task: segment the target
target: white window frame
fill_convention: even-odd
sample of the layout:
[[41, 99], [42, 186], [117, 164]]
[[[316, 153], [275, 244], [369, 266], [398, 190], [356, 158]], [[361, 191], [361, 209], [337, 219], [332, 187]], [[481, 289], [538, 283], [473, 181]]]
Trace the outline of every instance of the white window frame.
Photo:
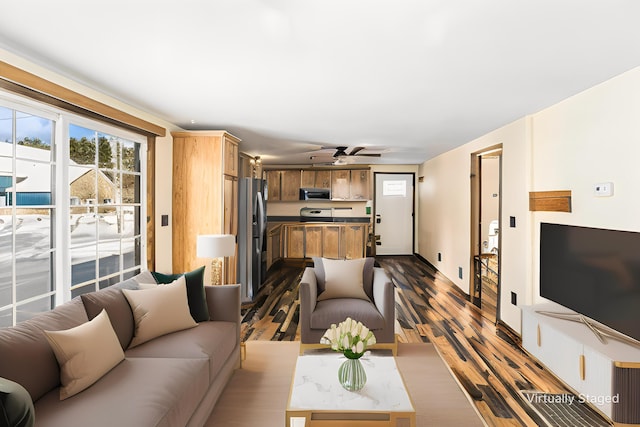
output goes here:
[[[49, 205], [55, 218], [53, 222], [51, 232], [54, 243], [51, 249], [54, 261], [53, 274], [53, 288], [51, 292], [21, 301], [16, 301], [16, 280], [15, 269], [12, 273], [12, 310], [13, 324], [16, 323], [17, 308], [31, 301], [55, 295], [54, 307], [71, 300], [71, 256], [70, 219], [69, 155], [70, 151], [69, 140], [69, 126], [73, 124], [126, 139], [140, 144], [140, 200], [139, 204], [140, 214], [139, 232], [140, 240], [140, 264], [134, 268], [146, 270], [147, 248], [147, 226], [146, 222], [147, 212], [147, 156], [148, 146], [146, 136], [112, 125], [77, 115], [55, 107], [0, 90], [0, 101], [2, 106], [48, 119], [53, 121], [54, 130], [51, 144], [54, 155], [50, 163], [55, 168], [54, 181], [52, 187], [53, 204]], [[15, 202], [11, 209], [15, 213], [16, 207]]]

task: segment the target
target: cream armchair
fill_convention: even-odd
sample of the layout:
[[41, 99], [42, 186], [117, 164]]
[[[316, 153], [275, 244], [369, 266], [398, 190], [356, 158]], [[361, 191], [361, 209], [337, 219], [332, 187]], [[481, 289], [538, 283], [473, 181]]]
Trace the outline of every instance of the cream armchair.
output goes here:
[[[362, 284], [365, 297], [348, 295], [344, 297], [340, 296], [341, 290], [336, 291], [335, 285], [331, 288], [325, 288], [325, 284], [329, 286], [332, 276], [331, 272], [325, 270], [330, 265], [325, 259], [323, 266], [321, 258], [314, 258], [315, 266], [306, 268], [301, 279], [300, 288], [300, 328], [301, 336], [300, 355], [307, 349], [327, 348], [320, 343], [320, 339], [328, 328], [343, 321], [348, 317], [361, 322], [375, 333], [377, 344], [372, 348], [392, 350], [394, 357], [397, 353], [397, 343], [395, 333], [395, 299], [394, 286], [384, 270], [373, 266], [374, 258], [367, 258], [362, 273]], [[346, 274], [339, 274], [340, 278], [345, 278]]]

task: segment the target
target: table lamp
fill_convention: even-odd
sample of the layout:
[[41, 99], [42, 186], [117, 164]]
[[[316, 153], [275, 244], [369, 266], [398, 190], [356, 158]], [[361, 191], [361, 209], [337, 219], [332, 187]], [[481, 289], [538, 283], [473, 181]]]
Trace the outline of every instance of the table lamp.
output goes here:
[[201, 235], [197, 236], [197, 256], [201, 258], [212, 258], [211, 269], [211, 285], [218, 285], [223, 284], [221, 276], [222, 265], [221, 258], [229, 256], [235, 255], [235, 236], [228, 234], [214, 234], [210, 235]]

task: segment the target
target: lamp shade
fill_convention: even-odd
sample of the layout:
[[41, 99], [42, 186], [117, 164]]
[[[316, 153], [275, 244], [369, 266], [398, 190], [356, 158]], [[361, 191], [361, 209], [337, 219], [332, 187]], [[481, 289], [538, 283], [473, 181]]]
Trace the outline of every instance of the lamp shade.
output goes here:
[[212, 235], [199, 235], [197, 238], [197, 256], [203, 258], [214, 258], [231, 256], [235, 254], [235, 236], [228, 234], [216, 234]]

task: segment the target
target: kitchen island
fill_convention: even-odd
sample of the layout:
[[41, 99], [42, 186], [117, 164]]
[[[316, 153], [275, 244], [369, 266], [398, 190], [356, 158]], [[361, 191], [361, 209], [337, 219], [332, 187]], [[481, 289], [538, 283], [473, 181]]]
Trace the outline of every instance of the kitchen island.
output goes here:
[[322, 257], [338, 259], [351, 259], [364, 257], [371, 252], [369, 244], [370, 240], [370, 219], [366, 217], [331, 217], [313, 218], [297, 216], [268, 217], [267, 236], [267, 269], [278, 259], [302, 259], [316, 257]]

